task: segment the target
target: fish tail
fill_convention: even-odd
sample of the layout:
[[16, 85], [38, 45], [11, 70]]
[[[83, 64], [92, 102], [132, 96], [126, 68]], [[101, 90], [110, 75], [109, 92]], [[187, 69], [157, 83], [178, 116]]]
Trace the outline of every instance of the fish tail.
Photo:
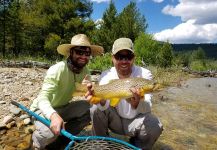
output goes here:
[[163, 88], [162, 84], [156, 83], [154, 85], [153, 91], [158, 91], [162, 89]]

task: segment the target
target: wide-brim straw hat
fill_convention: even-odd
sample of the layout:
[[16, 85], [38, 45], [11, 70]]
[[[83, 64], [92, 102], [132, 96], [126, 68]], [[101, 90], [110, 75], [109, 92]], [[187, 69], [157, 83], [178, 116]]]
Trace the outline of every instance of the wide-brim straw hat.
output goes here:
[[71, 40], [71, 44], [63, 44], [58, 46], [57, 49], [58, 53], [65, 56], [65, 57], [69, 57], [70, 55], [70, 49], [77, 46], [85, 46], [90, 47], [91, 51], [91, 55], [93, 56], [102, 55], [104, 51], [103, 47], [96, 45], [91, 45], [89, 40], [87, 36], [84, 34], [78, 34], [74, 36], [73, 36]]

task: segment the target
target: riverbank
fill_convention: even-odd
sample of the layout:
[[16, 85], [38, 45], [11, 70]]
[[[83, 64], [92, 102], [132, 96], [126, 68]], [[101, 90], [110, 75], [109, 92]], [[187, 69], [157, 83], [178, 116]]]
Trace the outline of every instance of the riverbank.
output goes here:
[[[187, 149], [196, 150], [212, 150], [217, 149], [217, 82], [217, 78], [192, 78], [188, 79], [180, 77], [175, 80], [174, 78], [174, 83], [157, 93], [155, 93], [152, 101], [153, 105], [153, 113], [159, 117], [164, 126], [164, 130], [161, 136], [156, 143], [153, 150], [166, 149], [183, 150]], [[0, 70], [0, 91], [2, 91], [0, 95], [0, 122], [2, 122], [3, 118], [8, 115], [13, 115], [17, 122], [20, 118], [10, 112], [10, 101], [14, 100], [19, 102], [29, 108], [30, 103], [35, 99], [41, 87], [46, 71], [46, 69], [36, 68], [38, 67], [30, 68], [2, 68]], [[29, 145], [32, 129], [32, 124], [24, 125], [16, 123], [9, 129], [3, 127], [0, 131], [0, 149], [23, 149], [27, 148]], [[167, 74], [172, 74], [168, 72]]]

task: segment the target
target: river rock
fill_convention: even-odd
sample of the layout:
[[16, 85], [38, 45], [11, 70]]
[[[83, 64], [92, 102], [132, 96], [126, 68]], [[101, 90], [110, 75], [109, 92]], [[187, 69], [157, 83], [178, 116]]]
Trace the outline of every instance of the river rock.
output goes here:
[[29, 118], [27, 118], [23, 120], [24, 124], [27, 125], [31, 123], [31, 119]]
[[20, 119], [24, 119], [29, 118], [29, 115], [25, 114], [24, 114], [20, 116]]
[[21, 109], [19, 108], [14, 107], [10, 107], [10, 112], [14, 114], [14, 115], [18, 115], [20, 113]]
[[6, 116], [5, 116], [3, 120], [3, 123], [6, 124], [7, 124], [13, 121], [14, 120], [12, 116], [10, 115]]
[[2, 101], [1, 99], [0, 104], [0, 105], [5, 104], [6, 104], [6, 101]]

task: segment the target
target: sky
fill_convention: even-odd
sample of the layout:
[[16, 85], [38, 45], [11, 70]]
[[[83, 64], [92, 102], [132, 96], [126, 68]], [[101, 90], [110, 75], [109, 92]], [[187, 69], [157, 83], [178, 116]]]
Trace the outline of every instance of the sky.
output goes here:
[[[140, 13], [145, 16], [146, 20], [148, 24], [147, 33], [153, 34], [155, 39], [161, 41], [168, 41], [174, 44], [174, 43], [178, 44], [183, 43], [217, 43], [217, 0], [132, 0], [136, 3]], [[108, 7], [110, 0], [89, 0], [93, 2], [93, 12], [91, 18], [96, 21], [102, 18], [103, 14]], [[119, 14], [130, 2], [130, 0], [113, 0], [114, 3]]]

